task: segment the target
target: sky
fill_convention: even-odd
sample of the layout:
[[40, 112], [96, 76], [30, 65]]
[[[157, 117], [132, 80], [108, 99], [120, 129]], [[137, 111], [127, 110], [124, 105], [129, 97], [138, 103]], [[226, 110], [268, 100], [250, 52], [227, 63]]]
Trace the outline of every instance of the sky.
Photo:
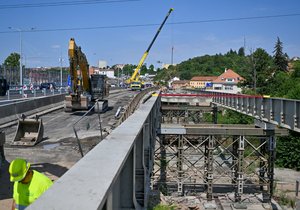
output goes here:
[[97, 67], [99, 60], [106, 61], [109, 66], [117, 64], [137, 64], [148, 47], [170, 8], [175, 8], [154, 43], [145, 62], [148, 66], [152, 64], [156, 67], [161, 67], [162, 64], [177, 64], [194, 57], [228, 52], [230, 49], [237, 50], [245, 45], [246, 55], [258, 48], [264, 48], [269, 54], [273, 54], [274, 46], [278, 36], [283, 43], [283, 51], [291, 57], [300, 56], [300, 0], [294, 0], [161, 0], [78, 0], [74, 1], [66, 0], [0, 0], [0, 65], [13, 52], [20, 53], [20, 35], [22, 42], [23, 64], [27, 67], [56, 67], [61, 65], [60, 58], [63, 66], [68, 66], [68, 45], [70, 38], [74, 38], [76, 43], [85, 54], [90, 65]]

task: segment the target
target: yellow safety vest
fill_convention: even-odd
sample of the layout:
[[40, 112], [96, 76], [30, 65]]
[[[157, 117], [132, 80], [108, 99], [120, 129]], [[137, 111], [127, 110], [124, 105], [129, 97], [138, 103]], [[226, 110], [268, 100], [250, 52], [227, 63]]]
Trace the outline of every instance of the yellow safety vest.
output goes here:
[[29, 205], [32, 203], [39, 197], [53, 184], [51, 180], [46, 176], [45, 175], [34, 170], [33, 169], [33, 173], [32, 180], [27, 184], [23, 184], [20, 182], [15, 182], [14, 185], [13, 199], [15, 200], [16, 206], [15, 210], [23, 210]]

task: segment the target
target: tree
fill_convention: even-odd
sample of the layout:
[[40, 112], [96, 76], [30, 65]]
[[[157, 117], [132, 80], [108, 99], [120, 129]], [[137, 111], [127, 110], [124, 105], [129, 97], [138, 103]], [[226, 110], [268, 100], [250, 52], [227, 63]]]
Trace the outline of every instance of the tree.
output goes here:
[[17, 53], [12, 53], [5, 59], [4, 64], [5, 66], [10, 67], [19, 67], [20, 65], [20, 55]]
[[273, 63], [272, 62], [272, 58], [264, 49], [260, 48], [257, 48], [250, 56], [250, 61], [252, 69], [251, 75], [252, 75], [253, 86], [255, 93], [256, 91], [257, 86], [258, 87], [258, 92], [262, 92], [259, 89], [261, 87], [265, 87], [272, 75], [272, 67]]
[[149, 74], [155, 74], [154, 67], [154, 65], [152, 63], [149, 67], [148, 72], [149, 70]]
[[293, 70], [292, 77], [296, 78], [300, 78], [300, 61], [295, 61], [294, 63], [293, 61], [293, 65], [292, 63], [293, 67], [294, 71]]
[[244, 47], [240, 47], [242, 48], [239, 48], [238, 53], [239, 56], [245, 56], [245, 51]]
[[9, 83], [12, 84], [17, 84], [18, 78], [19, 78], [18, 75], [20, 71], [20, 54], [16, 53], [12, 53], [5, 59], [4, 64], [8, 69], [9, 71]]
[[278, 36], [277, 38], [277, 41], [275, 45], [273, 53], [274, 53], [274, 57], [273, 55], [275, 66], [276, 66], [276, 70], [283, 71], [287, 71], [288, 69], [288, 61], [286, 56], [287, 55], [283, 53], [283, 44], [280, 40]]

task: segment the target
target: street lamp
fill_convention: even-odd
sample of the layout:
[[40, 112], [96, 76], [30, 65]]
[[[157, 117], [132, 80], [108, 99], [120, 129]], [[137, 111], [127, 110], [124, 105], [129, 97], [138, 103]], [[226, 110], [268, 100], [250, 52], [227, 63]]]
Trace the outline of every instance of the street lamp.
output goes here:
[[[25, 31], [19, 28], [12, 27], [8, 27], [9, 29], [18, 31], [20, 35], [20, 85], [23, 86], [23, 77], [22, 72], [23, 74], [22, 69], [22, 64], [23, 66], [22, 61], [22, 32]], [[34, 28], [31, 28], [31, 30], [34, 30]]]
[[63, 80], [62, 67], [63, 60], [62, 55], [62, 51], [61, 54], [59, 61], [60, 61], [60, 83], [62, 89], [63, 84]]

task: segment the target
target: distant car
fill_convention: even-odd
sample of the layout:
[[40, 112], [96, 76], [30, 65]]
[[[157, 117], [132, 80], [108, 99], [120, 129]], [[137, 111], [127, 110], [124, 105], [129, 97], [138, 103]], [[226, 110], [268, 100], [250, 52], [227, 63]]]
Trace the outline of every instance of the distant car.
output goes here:
[[41, 83], [40, 88], [41, 89], [51, 89], [51, 85], [53, 89], [56, 89], [55, 83]]

